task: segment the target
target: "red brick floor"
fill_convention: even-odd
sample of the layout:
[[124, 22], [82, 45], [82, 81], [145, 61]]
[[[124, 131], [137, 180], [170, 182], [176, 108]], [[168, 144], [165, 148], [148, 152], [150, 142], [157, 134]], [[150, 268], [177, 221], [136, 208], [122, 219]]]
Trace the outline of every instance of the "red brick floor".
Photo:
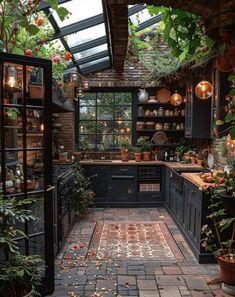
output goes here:
[[[91, 211], [77, 222], [68, 237], [65, 245], [63, 249], [57, 257], [56, 262], [55, 284], [56, 284], [55, 292], [50, 296], [57, 297], [63, 297], [67, 296], [76, 297], [106, 297], [115, 296], [119, 297], [123, 296], [142, 297], [207, 297], [211, 296], [222, 297], [228, 296], [220, 290], [221, 284], [218, 278], [219, 273], [218, 265], [214, 264], [198, 264], [191, 251], [174, 222], [164, 208], [151, 208], [147, 209], [140, 208], [138, 209], [95, 209]], [[109, 222], [113, 227], [112, 231], [115, 237], [118, 233], [114, 229], [125, 228], [128, 226], [122, 223], [127, 222], [139, 227], [138, 223], [143, 224], [161, 222], [160, 225], [166, 225], [168, 231], [162, 233], [171, 237], [170, 240], [176, 243], [178, 252], [184, 257], [178, 257], [166, 258], [163, 254], [162, 258], [151, 258], [147, 252], [146, 257], [128, 257], [125, 249], [124, 258], [110, 256], [115, 249], [110, 249], [110, 242], [106, 242], [107, 246], [107, 252], [101, 240], [102, 231], [97, 239], [95, 248], [93, 248], [91, 240], [96, 226], [104, 226], [103, 222]], [[98, 256], [100, 243], [105, 254], [104, 260]], [[168, 244], [169, 239], [165, 240]]]

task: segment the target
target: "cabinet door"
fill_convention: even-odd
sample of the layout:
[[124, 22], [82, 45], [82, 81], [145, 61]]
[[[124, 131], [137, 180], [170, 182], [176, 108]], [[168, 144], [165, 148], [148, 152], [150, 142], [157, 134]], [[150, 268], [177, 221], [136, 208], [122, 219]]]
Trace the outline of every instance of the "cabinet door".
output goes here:
[[111, 187], [112, 191], [111, 201], [109, 202], [131, 202], [135, 201], [135, 180], [133, 176], [133, 178], [117, 177], [112, 177], [112, 183]]
[[[45, 261], [45, 270], [43, 274], [42, 285], [43, 293], [48, 294], [54, 290], [54, 266], [53, 243], [53, 206], [52, 165], [51, 126], [52, 92], [51, 61], [29, 57], [1, 53], [0, 58], [0, 77], [1, 81], [0, 100], [0, 107], [1, 115], [0, 119], [1, 135], [0, 147], [1, 153], [1, 161], [0, 166], [1, 178], [0, 183], [3, 189], [3, 194], [6, 198], [11, 197], [17, 197], [18, 200], [28, 199], [32, 200], [31, 208], [33, 215], [38, 219], [17, 225], [18, 228], [25, 232], [27, 237], [19, 237], [16, 239], [20, 247], [20, 251], [26, 255], [40, 255]], [[34, 97], [29, 91], [29, 82], [33, 75], [40, 75], [40, 86], [36, 85], [41, 91]]]
[[164, 193], [166, 204], [167, 204], [169, 208], [170, 207], [171, 193], [171, 170], [169, 168], [165, 168], [165, 178]]
[[86, 175], [91, 178], [90, 179], [92, 184], [92, 190], [94, 191], [95, 195], [95, 201], [103, 202], [107, 202], [109, 198], [110, 189], [111, 185], [111, 177], [110, 179], [111, 173], [111, 166], [86, 166], [85, 169]]

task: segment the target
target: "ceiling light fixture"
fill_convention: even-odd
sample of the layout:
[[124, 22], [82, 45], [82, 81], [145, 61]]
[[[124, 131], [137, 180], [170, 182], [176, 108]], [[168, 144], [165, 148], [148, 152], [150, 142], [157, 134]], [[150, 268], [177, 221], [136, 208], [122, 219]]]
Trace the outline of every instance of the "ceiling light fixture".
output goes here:
[[213, 93], [213, 89], [212, 84], [205, 80], [201, 80], [203, 81], [199, 82], [195, 88], [195, 92], [196, 96], [200, 99], [205, 100], [211, 97], [212, 93]]
[[181, 95], [176, 91], [175, 92], [172, 96], [171, 95], [170, 101], [173, 106], [179, 106], [182, 102], [183, 100]]

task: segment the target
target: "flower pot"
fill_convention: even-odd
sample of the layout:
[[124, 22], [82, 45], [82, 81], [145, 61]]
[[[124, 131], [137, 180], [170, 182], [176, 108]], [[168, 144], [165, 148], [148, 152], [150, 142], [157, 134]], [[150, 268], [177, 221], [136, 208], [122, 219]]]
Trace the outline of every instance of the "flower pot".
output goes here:
[[220, 197], [223, 204], [229, 215], [233, 217], [235, 213], [235, 196], [232, 196], [224, 194], [220, 194]]
[[129, 153], [127, 152], [121, 152], [121, 160], [122, 162], [126, 162], [129, 161]]
[[203, 160], [199, 159], [197, 159], [197, 164], [201, 166], [202, 166], [203, 162]]
[[8, 296], [9, 297], [31, 297], [33, 292], [34, 291], [30, 288], [28, 289], [20, 287], [16, 286], [18, 287], [13, 287], [10, 289], [9, 290], [6, 294], [6, 295], [2, 296], [4, 297]]
[[196, 164], [196, 157], [190, 157], [191, 161], [192, 164]]
[[144, 152], [143, 153], [143, 161], [150, 161], [151, 159], [151, 152], [147, 151], [146, 151]]
[[42, 99], [43, 97], [43, 86], [39, 85], [29, 85], [29, 87], [30, 97], [34, 99]]
[[137, 162], [141, 162], [142, 160], [142, 153], [134, 153], [136, 163]]
[[232, 262], [223, 258], [223, 256], [218, 256], [220, 257], [217, 257], [218, 264], [220, 265], [220, 277], [224, 283], [226, 283], [230, 285], [235, 285], [235, 262]]

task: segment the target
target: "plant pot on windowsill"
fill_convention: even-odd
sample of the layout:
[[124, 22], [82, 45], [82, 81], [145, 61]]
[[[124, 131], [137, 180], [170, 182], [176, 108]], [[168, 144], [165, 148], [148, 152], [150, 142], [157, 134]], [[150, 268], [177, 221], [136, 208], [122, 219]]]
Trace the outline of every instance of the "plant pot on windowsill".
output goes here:
[[141, 152], [139, 153], [134, 153], [136, 163], [137, 162], [141, 162], [142, 160], [142, 153]]
[[126, 162], [129, 161], [129, 151], [127, 149], [121, 148], [121, 160], [122, 162]]
[[151, 151], [143, 151], [143, 161], [150, 161], [151, 159]]
[[29, 84], [29, 89], [30, 97], [34, 99], [42, 99], [43, 97], [43, 87], [44, 86], [40, 85]]

